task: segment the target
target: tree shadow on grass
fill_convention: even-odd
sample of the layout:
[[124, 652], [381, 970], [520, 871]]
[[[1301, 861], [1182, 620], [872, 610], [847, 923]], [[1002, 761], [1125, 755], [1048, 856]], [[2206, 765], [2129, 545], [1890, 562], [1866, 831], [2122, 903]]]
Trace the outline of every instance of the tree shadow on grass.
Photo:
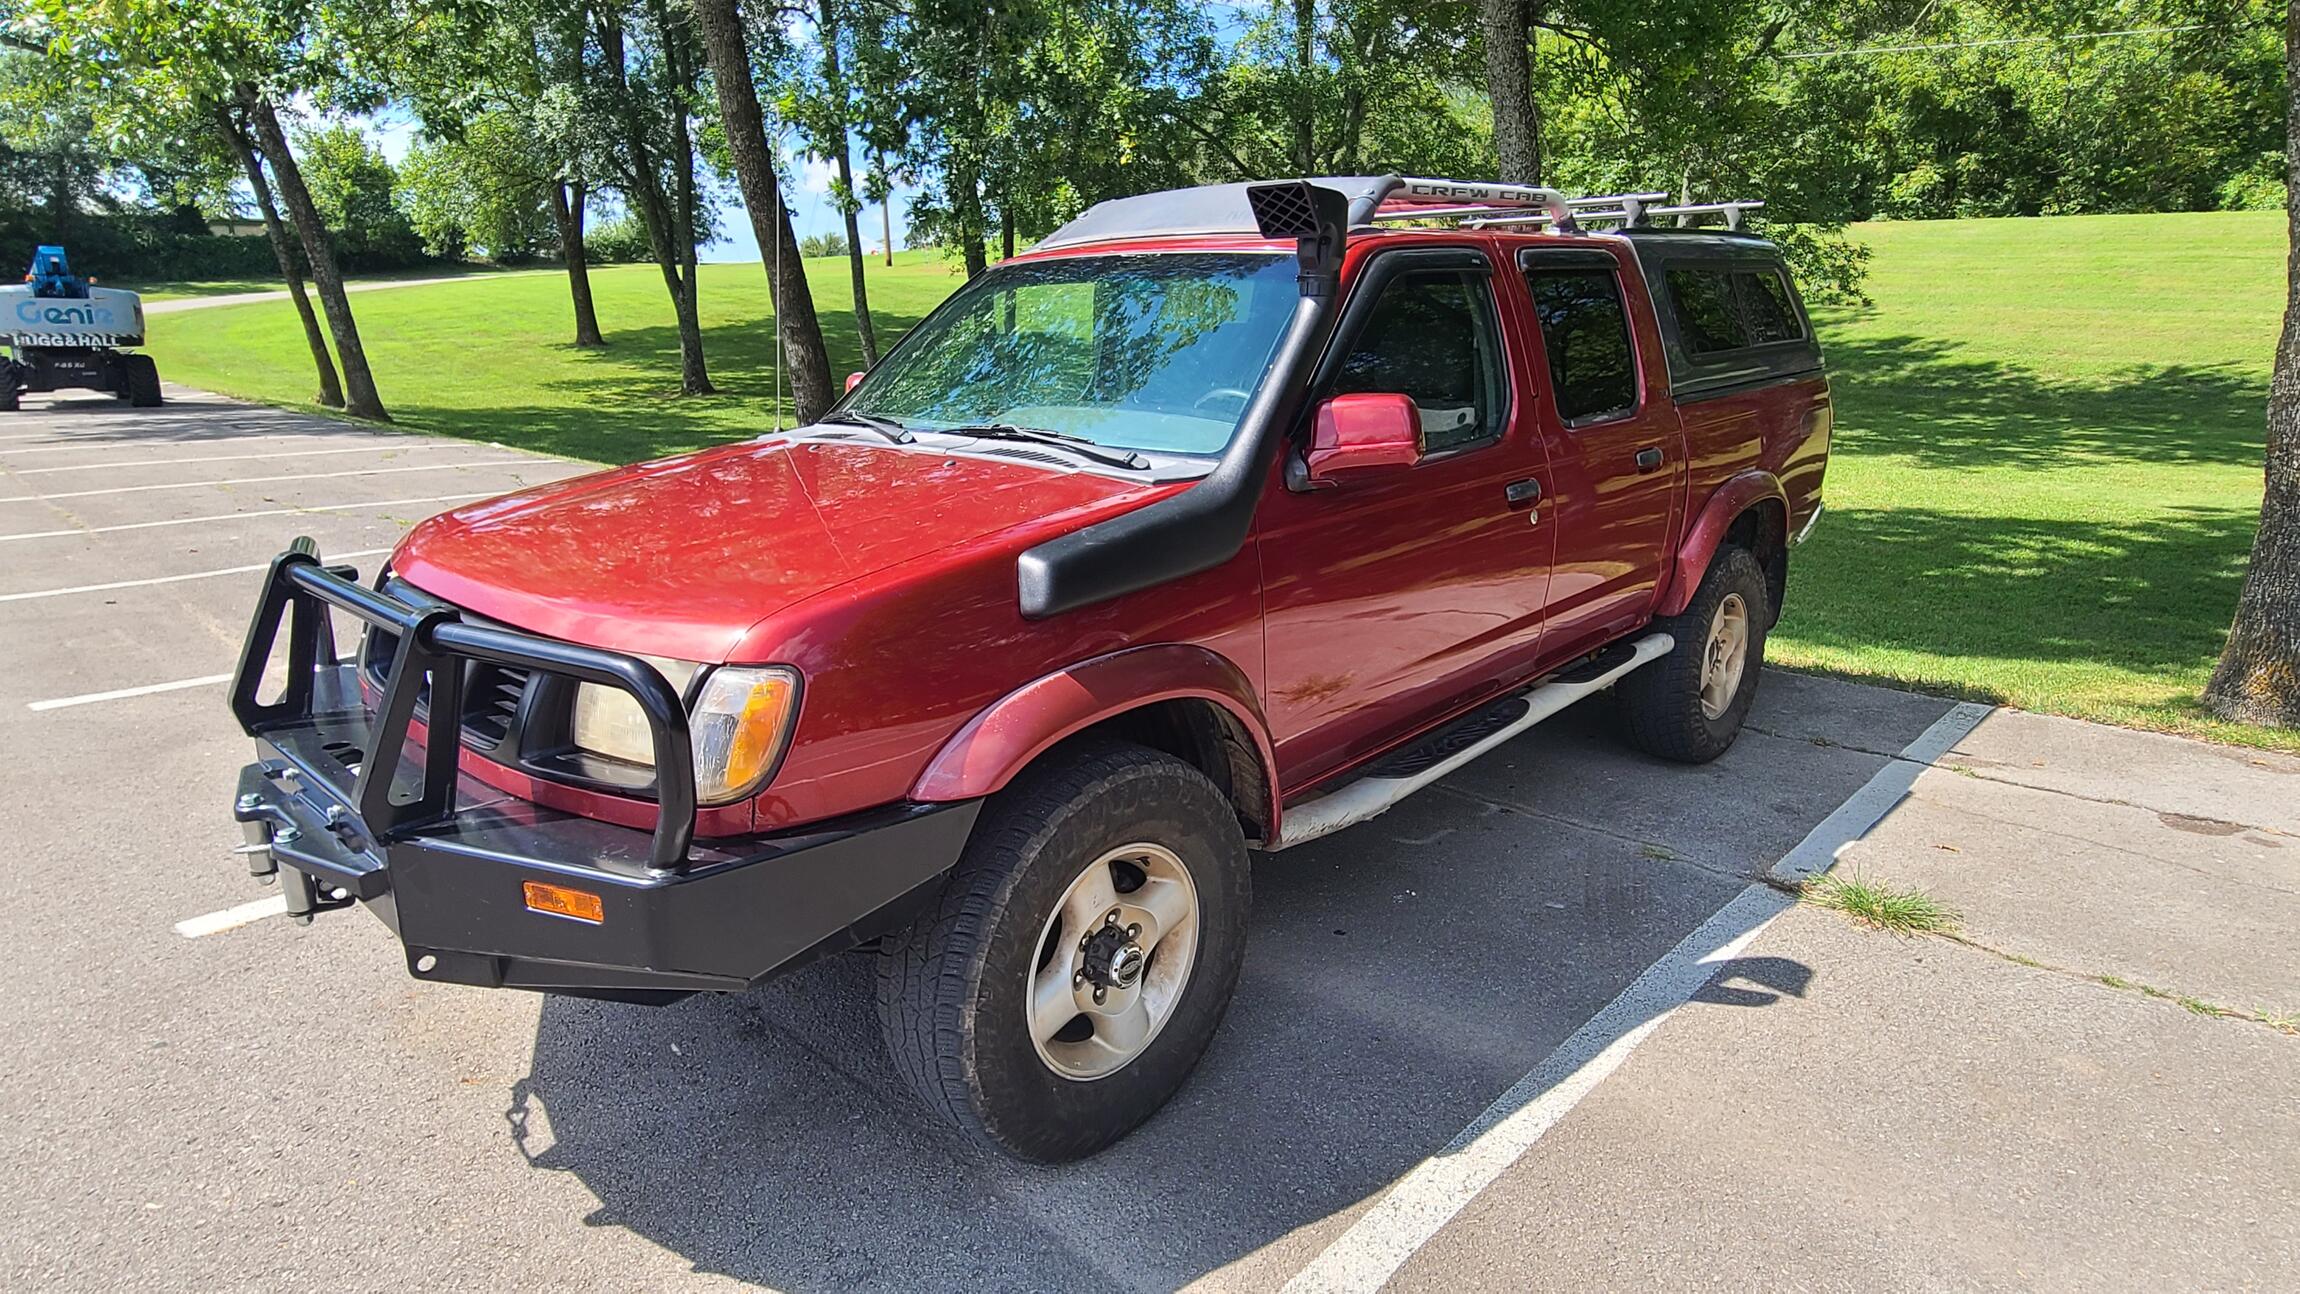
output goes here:
[[1796, 553], [1781, 635], [1812, 646], [1864, 653], [1895, 650], [2011, 661], [2077, 662], [2168, 677], [2204, 670], [2218, 656], [2257, 520], [2254, 510], [2185, 508], [2129, 521], [2086, 521], [1991, 517], [1903, 507], [1890, 510], [1833, 509], [1817, 541]]
[[2055, 381], [2027, 368], [1968, 357], [1955, 345], [1916, 336], [1826, 338], [1842, 448], [1907, 457], [1924, 466], [2045, 468], [2069, 466], [2073, 460], [2248, 465], [2261, 461], [2266, 378], [2236, 369], [2138, 365], [2113, 379]]

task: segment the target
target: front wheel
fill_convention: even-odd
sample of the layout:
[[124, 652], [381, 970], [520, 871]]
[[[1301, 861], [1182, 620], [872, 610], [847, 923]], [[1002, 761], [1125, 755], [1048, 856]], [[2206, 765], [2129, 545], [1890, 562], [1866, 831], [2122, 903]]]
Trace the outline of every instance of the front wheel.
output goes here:
[[878, 1008], [896, 1068], [927, 1105], [965, 1132], [1019, 1158], [1052, 1163], [1083, 1158], [1114, 1142], [1155, 1113], [1177, 1091], [1212, 1039], [1238, 979], [1246, 937], [1251, 877], [1243, 835], [1229, 802], [1200, 771], [1164, 753], [1110, 741], [1058, 751], [992, 799], [936, 904], [908, 931], [890, 939], [881, 956]]
[[1733, 744], [1753, 702], [1762, 668], [1766, 632], [1773, 619], [1765, 572], [1752, 553], [1737, 546], [1720, 547], [1684, 613], [1655, 621], [1655, 628], [1671, 634], [1676, 643], [1669, 653], [1623, 678], [1616, 688], [1627, 740], [1639, 750], [1677, 762], [1698, 763], [1716, 759]]

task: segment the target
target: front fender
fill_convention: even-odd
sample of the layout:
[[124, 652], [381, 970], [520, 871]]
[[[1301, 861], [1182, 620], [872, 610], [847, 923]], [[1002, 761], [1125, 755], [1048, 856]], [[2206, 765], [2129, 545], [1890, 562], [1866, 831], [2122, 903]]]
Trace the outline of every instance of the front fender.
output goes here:
[[977, 799], [1003, 788], [1013, 776], [1048, 748], [1098, 722], [1162, 701], [1191, 698], [1211, 702], [1229, 713], [1252, 738], [1268, 790], [1267, 821], [1275, 825], [1278, 813], [1274, 751], [1255, 691], [1239, 666], [1204, 647], [1186, 644], [1161, 644], [1127, 649], [1081, 663], [1019, 687], [978, 714], [947, 741], [915, 782], [910, 798], [924, 803]]
[[1750, 507], [1768, 499], [1778, 502], [1787, 518], [1787, 495], [1780, 481], [1772, 472], [1752, 468], [1730, 477], [1713, 491], [1681, 542], [1656, 613], [1662, 616], [1678, 615], [1686, 609], [1705, 575], [1716, 550], [1736, 519]]

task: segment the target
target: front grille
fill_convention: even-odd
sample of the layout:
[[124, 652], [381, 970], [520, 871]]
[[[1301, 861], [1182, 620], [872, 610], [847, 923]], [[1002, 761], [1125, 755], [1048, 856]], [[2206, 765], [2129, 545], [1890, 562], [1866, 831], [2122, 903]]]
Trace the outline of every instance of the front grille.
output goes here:
[[[534, 680], [530, 670], [467, 661], [464, 682], [464, 709], [461, 726], [466, 743], [484, 752], [494, 752], [510, 736], [522, 698]], [[398, 644], [397, 635], [370, 625], [363, 650], [362, 669], [378, 695], [388, 683]], [[388, 579], [383, 591], [410, 604], [445, 605], [402, 581]], [[428, 724], [430, 688], [428, 682], [418, 692], [417, 718]], [[466, 621], [484, 624], [494, 623], [466, 615]]]
[[528, 671], [505, 666], [477, 665], [467, 685], [463, 728], [467, 736], [476, 738], [482, 746], [491, 749], [502, 742], [508, 734], [531, 677]]

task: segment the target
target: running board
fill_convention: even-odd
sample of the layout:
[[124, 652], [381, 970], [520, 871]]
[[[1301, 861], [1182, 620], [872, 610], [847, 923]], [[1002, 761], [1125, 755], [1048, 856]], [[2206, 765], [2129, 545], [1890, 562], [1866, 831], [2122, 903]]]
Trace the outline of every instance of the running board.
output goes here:
[[1268, 853], [1283, 850], [1374, 818], [1411, 794], [1444, 777], [1537, 724], [1671, 650], [1676, 643], [1668, 633], [1652, 633], [1634, 642], [1629, 658], [1582, 677], [1574, 677], [1572, 672], [1509, 698], [1524, 705], [1524, 712], [1507, 724], [1480, 735], [1475, 741], [1424, 766], [1420, 760], [1407, 761], [1407, 766], [1420, 766], [1409, 774], [1385, 776], [1378, 770], [1319, 798], [1285, 810], [1278, 839], [1263, 847]]

